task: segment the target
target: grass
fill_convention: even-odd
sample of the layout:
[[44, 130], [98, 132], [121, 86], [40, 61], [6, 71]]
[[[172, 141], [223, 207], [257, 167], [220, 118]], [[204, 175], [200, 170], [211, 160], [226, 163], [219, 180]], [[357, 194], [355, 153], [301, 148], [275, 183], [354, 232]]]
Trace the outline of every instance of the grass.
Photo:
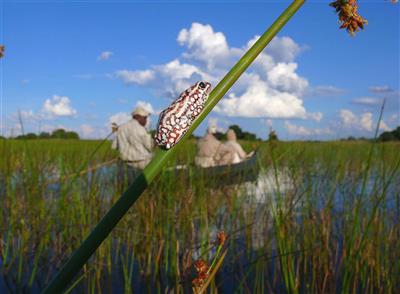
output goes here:
[[[273, 145], [260, 143], [260, 165], [271, 177], [269, 191], [260, 198], [253, 197], [245, 185], [215, 188], [208, 188], [201, 176], [190, 172], [188, 178], [163, 171], [130, 210], [80, 273], [69, 290], [73, 292], [128, 292], [148, 291], [163, 292], [167, 289], [181, 289], [189, 292], [194, 275], [193, 262], [200, 257], [209, 259], [216, 254], [213, 245], [218, 231], [223, 230], [227, 235], [227, 255], [212, 284], [216, 289], [248, 293], [256, 291], [277, 292], [396, 293], [400, 292], [400, 168], [399, 143], [377, 144], [372, 152], [368, 142], [280, 142]], [[95, 141], [25, 141], [0, 140], [0, 197], [2, 201], [0, 223], [0, 292], [40, 292], [67, 258], [116, 200], [127, 183], [118, 183], [113, 166], [76, 178], [66, 176], [78, 171], [99, 144]], [[193, 141], [188, 141], [182, 151], [171, 160], [169, 164], [193, 162], [195, 146]], [[113, 159], [116, 155], [108, 142], [102, 146], [89, 164], [94, 165]], [[256, 148], [251, 142], [241, 142], [247, 151]]]

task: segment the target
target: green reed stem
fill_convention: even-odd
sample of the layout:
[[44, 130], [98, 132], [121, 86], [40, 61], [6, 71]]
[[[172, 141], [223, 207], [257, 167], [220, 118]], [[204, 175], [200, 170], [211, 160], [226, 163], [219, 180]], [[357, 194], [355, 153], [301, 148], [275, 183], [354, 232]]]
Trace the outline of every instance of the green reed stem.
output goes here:
[[[76, 251], [72, 255], [59, 272], [42, 293], [61, 293], [69, 283], [113, 229], [128, 210], [135, 202], [178, 149], [182, 142], [176, 146], [168, 151], [162, 150], [158, 150], [153, 159], [108, 212]], [[218, 102], [234, 84], [241, 75], [255, 59], [280, 30], [305, 2], [305, 0], [294, 0], [290, 6], [286, 9], [270, 27], [243, 56], [226, 75], [211, 92], [203, 111], [194, 122], [182, 140], [183, 141], [190, 135], [205, 118]]]

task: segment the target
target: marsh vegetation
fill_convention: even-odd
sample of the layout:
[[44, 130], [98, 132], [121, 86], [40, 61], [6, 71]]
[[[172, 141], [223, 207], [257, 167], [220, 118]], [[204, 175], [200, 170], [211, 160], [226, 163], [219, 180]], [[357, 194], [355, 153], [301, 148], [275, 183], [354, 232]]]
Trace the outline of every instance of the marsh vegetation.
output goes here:
[[[281, 292], [300, 293], [308, 292], [321, 293], [331, 292], [400, 293], [400, 145], [396, 143], [346, 142], [328, 142], [318, 143], [296, 142], [250, 143], [242, 142], [247, 152], [258, 147], [259, 176], [257, 182], [208, 187], [201, 175], [187, 170], [188, 178], [165, 168], [145, 193], [135, 204], [78, 275], [68, 291], [94, 293], [190, 291], [194, 273], [193, 264], [196, 259], [210, 260], [215, 252], [215, 240], [219, 231], [225, 231], [227, 255], [211, 286], [225, 293]], [[1, 204], [0, 231], [0, 292], [40, 292], [129, 184], [118, 182], [116, 164], [110, 164], [76, 177], [77, 170], [109, 161], [116, 157], [108, 142], [90, 159], [92, 152], [99, 145], [97, 141], [34, 140], [0, 140], [0, 194]], [[169, 165], [193, 163], [195, 148], [194, 141], [187, 141]]]

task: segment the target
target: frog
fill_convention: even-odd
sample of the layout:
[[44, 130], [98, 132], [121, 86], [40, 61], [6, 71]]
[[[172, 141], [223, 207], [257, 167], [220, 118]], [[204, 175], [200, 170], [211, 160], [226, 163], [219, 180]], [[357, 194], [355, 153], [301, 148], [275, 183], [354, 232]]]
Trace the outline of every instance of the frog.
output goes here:
[[181, 93], [179, 97], [174, 101], [164, 110], [160, 114], [155, 135], [154, 138], [156, 143], [160, 148], [168, 150], [178, 143], [186, 133], [192, 124], [202, 111], [211, 91], [211, 83], [204, 81], [199, 81]]

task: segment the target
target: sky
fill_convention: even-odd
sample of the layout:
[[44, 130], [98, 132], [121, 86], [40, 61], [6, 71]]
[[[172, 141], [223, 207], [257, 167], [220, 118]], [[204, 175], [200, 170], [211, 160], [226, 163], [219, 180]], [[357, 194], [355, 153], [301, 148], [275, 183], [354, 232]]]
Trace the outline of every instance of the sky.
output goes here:
[[[84, 138], [104, 138], [109, 134], [112, 121], [120, 124], [129, 120], [132, 109], [139, 104], [152, 111], [150, 128], [155, 128], [159, 113], [191, 85], [200, 80], [209, 81], [214, 87], [249, 47], [273, 22], [288, 5], [289, 1], [32, 1], [0, 1], [0, 43], [6, 46], [5, 56], [1, 59], [0, 84], [1, 105], [0, 132], [3, 136], [14, 136], [20, 133], [50, 131], [60, 127], [78, 132]], [[387, 99], [379, 132], [393, 129], [400, 124], [399, 4], [377, 0], [373, 1], [360, 1], [359, 13], [369, 21], [367, 27], [353, 37], [339, 27], [338, 19], [328, 1], [307, 1], [242, 76], [195, 132], [198, 136], [203, 134], [208, 126], [214, 125], [224, 132], [229, 125], [236, 124], [265, 140], [272, 127], [282, 140], [329, 140], [352, 136], [373, 137], [383, 100]]]

